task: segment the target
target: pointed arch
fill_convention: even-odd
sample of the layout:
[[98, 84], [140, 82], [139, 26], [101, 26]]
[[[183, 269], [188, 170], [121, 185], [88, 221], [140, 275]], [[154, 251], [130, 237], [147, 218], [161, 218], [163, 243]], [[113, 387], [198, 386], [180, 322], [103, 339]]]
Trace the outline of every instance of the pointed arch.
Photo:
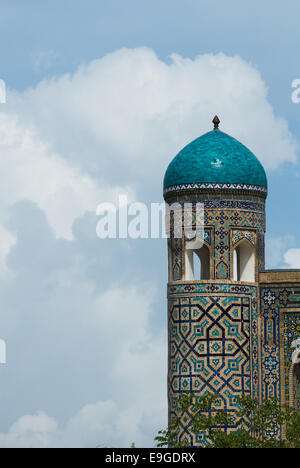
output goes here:
[[237, 244], [233, 252], [233, 271], [232, 278], [234, 281], [255, 282], [255, 270], [256, 266], [255, 247], [248, 239], [244, 238]]
[[186, 281], [203, 280], [209, 280], [211, 277], [210, 270], [211, 272], [211, 252], [209, 246], [204, 242], [198, 240], [194, 240], [186, 243], [185, 256], [185, 277]]

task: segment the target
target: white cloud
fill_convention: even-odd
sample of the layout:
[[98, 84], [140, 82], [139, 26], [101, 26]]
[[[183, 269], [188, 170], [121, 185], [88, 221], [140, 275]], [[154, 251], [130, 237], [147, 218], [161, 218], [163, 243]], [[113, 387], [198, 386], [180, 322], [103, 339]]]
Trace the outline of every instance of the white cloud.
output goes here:
[[2, 278], [11, 274], [11, 273], [7, 267], [6, 262], [6, 258], [12, 247], [15, 244], [16, 240], [15, 236], [2, 226], [0, 224], [0, 278]]
[[300, 269], [300, 249], [296, 248], [292, 248], [294, 249], [290, 249], [284, 254], [284, 258], [285, 262], [288, 266], [289, 267], [293, 269]]
[[122, 411], [115, 402], [110, 400], [86, 405], [80, 410], [62, 426], [55, 419], [40, 411], [33, 415], [25, 415], [13, 424], [6, 434], [0, 432], [0, 448], [89, 448], [120, 447], [129, 448], [133, 441], [137, 447], [154, 447], [154, 436], [152, 432], [143, 433], [141, 429], [148, 421], [152, 424], [155, 420], [157, 431], [159, 430], [158, 420], [162, 422], [159, 414], [165, 408], [149, 407], [142, 411], [137, 407]]
[[10, 94], [10, 107], [25, 119], [34, 123], [43, 139], [67, 159], [94, 173], [101, 173], [110, 181], [128, 177], [137, 187], [141, 183], [153, 184], [162, 178], [164, 170], [175, 153], [191, 140], [212, 128], [211, 119], [217, 112], [221, 119], [221, 128], [248, 145], [268, 168], [275, 168], [285, 161], [295, 162], [297, 145], [284, 119], [276, 116], [267, 98], [267, 88], [258, 70], [237, 56], [230, 57], [220, 53], [216, 55], [208, 54], [198, 56], [193, 60], [172, 54], [169, 65], [160, 60], [150, 48], [122, 49], [80, 67], [76, 73], [42, 82], [35, 88], [21, 94]]
[[294, 247], [296, 240], [294, 235], [288, 234], [279, 237], [266, 237], [266, 267], [271, 269], [274, 268], [283, 268], [284, 260], [284, 255], [287, 249]]
[[[167, 346], [164, 333], [151, 333], [149, 329], [156, 292], [151, 284], [141, 284], [137, 287], [112, 288], [102, 293], [95, 294], [92, 283], [77, 276], [76, 269], [59, 272], [58, 282], [47, 295], [39, 293], [40, 301], [24, 305], [26, 309], [29, 305], [30, 311], [26, 315], [26, 326], [22, 326], [21, 338], [9, 336], [7, 340], [10, 357], [9, 367], [12, 371], [14, 384], [22, 378], [22, 393], [30, 394], [36, 408], [44, 401], [46, 405], [52, 404], [58, 387], [58, 403], [71, 399], [74, 393], [79, 394], [90, 384], [96, 387], [92, 390], [101, 397], [103, 392], [109, 391], [111, 399], [85, 405], [64, 423], [62, 414], [57, 418], [49, 417], [45, 409], [20, 417], [7, 431], [0, 434], [0, 447], [91, 447], [102, 446], [129, 447], [133, 440], [139, 446], [153, 446], [157, 431], [166, 426], [167, 407], [166, 384]], [[16, 326], [15, 316], [4, 312], [4, 323]], [[9, 390], [6, 381], [2, 388], [2, 405]], [[25, 310], [21, 306], [17, 316], [21, 322]], [[48, 283], [52, 275], [45, 274], [44, 280]], [[68, 282], [60, 281], [68, 272]], [[55, 376], [46, 370], [55, 368]], [[20, 339], [23, 344], [21, 350], [17, 343]], [[21, 300], [23, 292], [19, 289], [18, 294]], [[34, 288], [39, 289], [39, 283], [35, 283]], [[26, 362], [25, 376], [22, 370]], [[26, 293], [30, 288], [25, 284]], [[21, 278], [16, 278], [17, 285]], [[35, 382], [38, 374], [39, 383]]]
[[12, 425], [7, 434], [0, 433], [0, 448], [43, 448], [48, 446], [51, 439], [57, 430], [58, 429], [56, 421], [52, 418], [48, 417], [45, 413], [41, 411], [34, 415], [26, 415], [20, 418], [17, 422]]
[[70, 165], [58, 154], [50, 150], [49, 145], [38, 137], [35, 130], [27, 125], [15, 116], [0, 113], [0, 216], [4, 216], [7, 207], [23, 199], [34, 201], [46, 213], [49, 223], [59, 237], [72, 238], [71, 229], [73, 221], [88, 210], [95, 211], [97, 204], [103, 200], [116, 202], [120, 193], [127, 193], [130, 200], [134, 197], [129, 187], [110, 186], [104, 182], [98, 185], [90, 176]]
[[260, 158], [266, 166], [273, 168], [285, 161], [296, 162], [296, 143], [288, 130], [286, 120], [276, 116], [267, 99], [267, 88], [258, 71], [238, 56], [230, 57], [223, 54], [198, 56], [193, 60], [173, 54], [168, 64], [160, 60], [150, 48], [120, 50], [82, 66], [72, 75], [67, 75], [42, 82], [35, 88], [22, 93], [10, 92], [8, 102], [0, 115], [0, 222], [6, 207], [24, 198], [34, 201], [45, 211], [49, 222], [58, 237], [72, 238], [71, 228], [73, 221], [87, 210], [94, 211], [97, 204], [103, 201], [115, 201], [120, 193], [128, 193], [130, 199], [135, 197], [134, 192], [139, 188], [141, 197], [148, 190], [157, 201], [161, 196], [160, 188], [165, 169], [175, 153], [191, 140], [212, 127], [211, 120], [213, 114], [218, 113], [222, 119], [221, 127], [248, 145]]
[[0, 104], [5, 104], [6, 102], [6, 85], [4, 81], [5, 80], [0, 79]]
[[[166, 330], [158, 328], [153, 332], [153, 319], [161, 324], [163, 298], [155, 304], [164, 289], [160, 253], [152, 254], [152, 244], [143, 250], [137, 243], [129, 256], [124, 255], [121, 242], [113, 245], [95, 242], [95, 227], [87, 224], [88, 217], [78, 220], [87, 210], [94, 211], [98, 202], [115, 200], [119, 192], [127, 192], [132, 200], [138, 189], [141, 197], [151, 194], [155, 201], [161, 197], [160, 189], [164, 171], [175, 153], [192, 139], [211, 129], [213, 114], [218, 113], [222, 121], [221, 127], [250, 147], [268, 167], [276, 167], [284, 161], [296, 161], [296, 145], [284, 120], [276, 117], [267, 99], [266, 86], [257, 70], [238, 57], [203, 55], [192, 60], [173, 55], [168, 64], [158, 59], [152, 49], [141, 48], [133, 50], [123, 49], [81, 67], [76, 73], [40, 83], [36, 88], [22, 93], [10, 92], [8, 101], [0, 115], [0, 238], [2, 242], [0, 257], [0, 271], [5, 272], [7, 255], [9, 268], [15, 274], [0, 282], [1, 332], [7, 341], [9, 358], [6, 376], [1, 385], [1, 423], [0, 446], [129, 446], [134, 439], [138, 446], [151, 445], [157, 430], [165, 426], [167, 357]], [[57, 239], [50, 236], [41, 212], [25, 203], [12, 212], [21, 219], [14, 234], [7, 231], [7, 216], [11, 206], [24, 199], [32, 201], [42, 210]], [[140, 276], [153, 274], [148, 285]], [[72, 238], [71, 229], [75, 219], [77, 229]], [[155, 271], [148, 267], [151, 261], [157, 266]], [[5, 408], [12, 408], [8, 417]], [[123, 250], [133, 247], [127, 243]]]
[[293, 269], [300, 269], [300, 249], [294, 247], [296, 243], [296, 237], [290, 234], [287, 234], [280, 237], [274, 238], [266, 238], [266, 267], [269, 269], [275, 268], [280, 269], [290, 268]]

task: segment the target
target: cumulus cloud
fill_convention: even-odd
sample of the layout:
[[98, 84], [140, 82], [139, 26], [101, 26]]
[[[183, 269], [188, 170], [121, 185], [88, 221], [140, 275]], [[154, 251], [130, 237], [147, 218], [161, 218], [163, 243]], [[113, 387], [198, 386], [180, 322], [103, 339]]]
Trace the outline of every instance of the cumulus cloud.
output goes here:
[[[23, 202], [14, 206], [8, 226], [14, 233], [15, 241], [8, 255], [7, 266], [15, 274], [0, 283], [1, 336], [7, 343], [8, 365], [0, 369], [2, 376], [0, 413], [1, 427], [0, 446], [94, 446], [99, 445], [128, 447], [133, 440], [141, 446], [152, 446], [155, 433], [166, 424], [166, 367], [167, 363], [166, 326], [153, 327], [153, 322], [157, 322], [156, 312], [166, 308], [161, 293], [154, 282], [142, 280], [134, 250], [127, 245], [119, 246], [117, 240], [102, 244], [92, 227], [96, 224], [94, 215], [77, 220], [73, 240], [57, 239], [48, 225], [45, 214], [33, 203]], [[122, 272], [126, 280], [115, 274], [116, 269], [110, 265], [114, 255], [118, 258], [116, 265], [122, 264]], [[10, 429], [5, 430], [4, 420], [10, 421]], [[144, 259], [149, 269], [152, 263]], [[30, 219], [30, 225], [23, 222]]]
[[27, 121], [32, 122], [38, 129], [39, 135], [51, 144], [53, 149], [92, 174], [103, 175], [111, 182], [128, 180], [136, 186], [159, 186], [165, 169], [173, 155], [192, 139], [212, 128], [211, 119], [216, 112], [220, 115], [222, 128], [249, 146], [268, 168], [275, 168], [285, 161], [295, 162], [297, 145], [284, 119], [276, 116], [267, 98], [267, 87], [257, 69], [237, 56], [229, 57], [221, 53], [216, 55], [208, 54], [198, 56], [193, 60], [173, 54], [168, 63], [162, 62], [150, 48], [122, 49], [80, 67], [76, 73], [41, 82], [37, 87], [21, 94], [16, 93], [10, 94], [8, 109], [13, 108]]
[[295, 236], [287, 234], [280, 237], [274, 238], [271, 237], [266, 239], [266, 264], [267, 268], [284, 269], [288, 268], [295, 269], [300, 269], [300, 249], [296, 247], [297, 243]]
[[276, 116], [267, 98], [267, 88], [258, 71], [238, 56], [230, 57], [223, 54], [198, 56], [193, 60], [173, 54], [168, 63], [162, 62], [150, 48], [120, 50], [81, 66], [73, 75], [65, 75], [42, 82], [36, 87], [21, 93], [11, 91], [6, 105], [0, 115], [0, 184], [1, 190], [0, 209], [23, 198], [35, 201], [46, 213], [51, 226], [59, 236], [71, 239], [71, 225], [76, 218], [102, 201], [116, 201], [120, 193], [127, 193], [131, 200], [139, 190], [139, 197], [160, 199], [163, 174], [173, 155], [192, 139], [212, 128], [211, 119], [214, 113], [220, 114], [223, 129], [240, 139], [254, 151], [267, 168], [274, 168], [286, 161], [295, 162], [297, 145], [289, 131], [285, 120]]
[[6, 259], [12, 247], [15, 243], [16, 239], [14, 235], [7, 229], [4, 227], [0, 225], [0, 243], [1, 247], [0, 252], [0, 278], [5, 278], [5, 277], [10, 275], [11, 271], [7, 268]]
[[140, 446], [152, 446], [154, 434], [166, 424], [166, 318], [165, 283], [167, 279], [166, 248], [164, 241], [100, 241], [96, 236], [95, 206], [102, 201], [115, 201], [120, 193], [127, 193], [130, 198], [160, 200], [163, 174], [172, 156], [192, 139], [211, 129], [213, 114], [218, 113], [222, 121], [222, 128], [249, 146], [270, 169], [286, 161], [295, 162], [297, 146], [284, 120], [276, 116], [267, 99], [267, 88], [258, 71], [239, 57], [228, 57], [223, 54], [198, 56], [193, 60], [174, 55], [165, 64], [149, 48], [123, 49], [82, 66], [73, 74], [54, 78], [22, 93], [10, 91], [7, 103], [0, 112], [0, 276], [1, 337], [7, 342], [8, 365], [1, 369], [0, 446], [128, 446], [133, 440]]
[[0, 213], [5, 220], [5, 210], [11, 205], [21, 200], [26, 199], [36, 202], [46, 213], [51, 226], [58, 236], [71, 238], [71, 228], [74, 220], [88, 210], [94, 210], [100, 201], [104, 200], [116, 202], [120, 193], [128, 193], [129, 199], [133, 197], [131, 190], [126, 187], [121, 188], [114, 185], [110, 186], [103, 181], [101, 187], [85, 173], [70, 165], [58, 154], [51, 151], [47, 142], [40, 139], [33, 128], [20, 120], [17, 116], [0, 113]]
[[294, 247], [296, 240], [294, 235], [288, 234], [278, 237], [266, 237], [266, 267], [271, 269], [274, 268], [282, 268], [285, 262], [284, 257], [285, 253], [289, 248]]
[[[133, 441], [137, 447], [146, 447], [153, 436], [152, 430], [155, 426], [159, 431], [161, 420], [160, 412], [166, 408], [146, 407], [142, 410], [137, 406], [122, 411], [115, 402], [109, 400], [86, 405], [67, 421], [63, 427], [55, 419], [40, 411], [32, 415], [26, 415], [22, 417], [12, 425], [6, 434], [0, 432], [0, 448], [89, 448], [120, 447], [129, 448]], [[142, 429], [145, 425], [145, 421], [151, 423], [151, 428], [143, 433]]]
[[284, 254], [284, 258], [285, 262], [288, 266], [289, 267], [293, 269], [300, 269], [300, 249], [296, 248], [292, 248], [294, 249], [290, 249]]
[[44, 448], [52, 445], [51, 443], [51, 439], [53, 435], [58, 429], [56, 421], [52, 418], [48, 417], [44, 412], [40, 411], [34, 415], [26, 415], [20, 418], [17, 422], [12, 425], [7, 434], [0, 433], [0, 444], [1, 448]]

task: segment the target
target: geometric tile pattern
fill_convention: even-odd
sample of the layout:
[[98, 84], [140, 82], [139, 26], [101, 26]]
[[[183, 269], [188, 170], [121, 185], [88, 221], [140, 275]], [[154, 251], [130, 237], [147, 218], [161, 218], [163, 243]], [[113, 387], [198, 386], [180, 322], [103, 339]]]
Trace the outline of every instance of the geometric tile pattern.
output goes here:
[[202, 190], [206, 191], [210, 190], [214, 191], [221, 190], [230, 190], [243, 191], [243, 190], [247, 191], [251, 191], [258, 192], [263, 194], [267, 194], [267, 188], [262, 186], [246, 184], [221, 183], [220, 183], [189, 183], [185, 184], [178, 184], [168, 187], [164, 191], [164, 195], [174, 192], [179, 192], [196, 190], [198, 191]]
[[172, 276], [174, 281], [178, 281], [182, 278], [183, 270], [182, 272], [183, 264], [183, 260], [182, 262], [183, 256], [183, 243], [182, 239], [172, 238], [173, 239], [169, 241], [169, 245], [171, 250], [172, 266]]
[[241, 240], [243, 239], [247, 239], [253, 244], [251, 245], [255, 245], [256, 241], [256, 236], [254, 232], [253, 231], [241, 230], [233, 230], [232, 233], [232, 244], [235, 245]]
[[288, 402], [292, 400], [292, 395], [290, 395], [291, 388], [290, 375], [290, 369], [291, 365], [293, 348], [292, 347], [292, 343], [298, 338], [300, 338], [300, 309], [298, 312], [292, 311], [294, 312], [285, 311], [282, 318], [283, 332], [283, 357], [284, 361], [285, 383], [285, 401]]
[[[275, 397], [284, 403], [290, 404], [290, 370], [292, 362], [291, 356], [293, 351], [291, 347], [292, 342], [300, 335], [300, 289], [292, 285], [278, 286], [260, 287], [261, 305], [261, 361], [260, 365], [261, 381], [261, 400], [271, 397]], [[281, 430], [278, 428], [278, 435], [281, 436]]]
[[[189, 391], [201, 395], [208, 393], [218, 393], [222, 402], [219, 409], [229, 412], [234, 418], [237, 405], [236, 397], [243, 394], [253, 394], [252, 382], [257, 378], [258, 363], [257, 342], [257, 288], [245, 287], [240, 290], [234, 285], [218, 285], [216, 293], [212, 293], [210, 287], [217, 287], [212, 283], [192, 285], [195, 291], [188, 290], [188, 294], [183, 292], [190, 285], [172, 285], [169, 290], [169, 394], [170, 416], [176, 414], [176, 400], [179, 393]], [[189, 431], [190, 418], [184, 414], [185, 422], [185, 428], [180, 437], [193, 445], [202, 445], [204, 441], [191, 440], [193, 437]], [[233, 425], [226, 430], [242, 426], [245, 422], [235, 419]], [[201, 295], [197, 291], [202, 290]]]
[[[170, 416], [175, 415], [177, 395], [182, 392], [191, 391], [197, 395], [202, 395], [208, 392], [218, 394], [221, 399], [220, 409], [224, 409], [234, 416], [236, 407], [236, 396], [247, 393], [261, 401], [270, 397], [277, 397], [284, 403], [290, 403], [294, 390], [291, 384], [292, 342], [300, 336], [300, 287], [295, 284], [264, 284], [260, 286], [239, 283], [230, 281], [232, 274], [231, 269], [233, 250], [242, 238], [246, 238], [255, 246], [259, 271], [264, 271], [264, 252], [265, 218], [264, 203], [250, 201], [228, 200], [212, 200], [204, 201], [204, 212], [201, 213], [202, 219], [196, 219], [196, 210], [192, 211], [184, 220], [180, 211], [174, 213], [175, 225], [183, 224], [183, 233], [181, 239], [174, 239], [171, 225], [171, 238], [169, 239], [170, 259], [174, 281], [168, 284], [169, 340], [169, 364], [168, 376]], [[211, 280], [199, 282], [186, 282], [182, 281], [185, 276], [185, 261], [184, 254], [185, 246], [184, 227], [194, 227], [204, 223], [204, 239], [211, 255]], [[189, 414], [180, 415], [185, 427], [179, 438], [187, 440], [190, 446], [201, 446], [206, 443], [204, 434], [194, 436], [189, 429], [191, 421]], [[224, 429], [229, 430], [247, 423], [235, 419], [232, 427]], [[274, 428], [275, 436], [282, 437], [282, 428]], [[194, 208], [197, 202], [191, 202]]]
[[[198, 221], [194, 210], [184, 218], [181, 212], [174, 213], [174, 219], [175, 225], [183, 224], [183, 237], [184, 235], [184, 227], [190, 227], [194, 228], [198, 224], [205, 226], [205, 234], [209, 236], [209, 243], [212, 248], [213, 269], [212, 270], [212, 279], [226, 280], [231, 278], [231, 264], [230, 260], [231, 246], [231, 231], [236, 231], [237, 227], [244, 232], [243, 236], [250, 236], [250, 241], [255, 242], [256, 237], [255, 232], [260, 242], [258, 260], [260, 270], [264, 270], [264, 243], [265, 221], [265, 214], [262, 203], [257, 204], [257, 210], [253, 211], [253, 203], [249, 203], [249, 211], [247, 208], [247, 203], [243, 202], [242, 207], [235, 204], [233, 208], [222, 208], [215, 203], [209, 209], [206, 203], [204, 205], [204, 218]], [[172, 225], [171, 228], [171, 242], [173, 253], [173, 269], [184, 271], [184, 259], [182, 255], [182, 250], [178, 251], [178, 239], [174, 239], [172, 235]], [[176, 279], [181, 279], [177, 274]]]
[[228, 200], [224, 199], [220, 200], [216, 200], [212, 199], [212, 200], [203, 200], [205, 210], [206, 209], [237, 209], [255, 212], [265, 212], [265, 202], [260, 202], [242, 201], [238, 199], [234, 199]]

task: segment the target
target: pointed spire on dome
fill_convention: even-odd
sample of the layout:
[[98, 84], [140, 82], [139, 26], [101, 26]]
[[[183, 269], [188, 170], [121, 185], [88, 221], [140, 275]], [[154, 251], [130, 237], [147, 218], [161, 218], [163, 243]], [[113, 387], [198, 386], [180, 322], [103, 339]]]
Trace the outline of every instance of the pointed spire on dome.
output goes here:
[[219, 128], [220, 120], [217, 115], [216, 115], [213, 120], [212, 123], [213, 121], [214, 126], [214, 130], [218, 130]]

